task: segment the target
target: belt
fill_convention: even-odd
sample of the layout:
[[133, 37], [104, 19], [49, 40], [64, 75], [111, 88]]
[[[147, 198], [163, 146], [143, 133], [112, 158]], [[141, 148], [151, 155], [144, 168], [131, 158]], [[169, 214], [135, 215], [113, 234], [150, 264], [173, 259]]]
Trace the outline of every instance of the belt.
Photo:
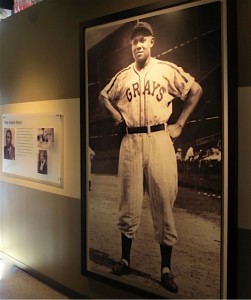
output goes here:
[[136, 127], [128, 127], [127, 126], [126, 131], [128, 134], [143, 133], [149, 133], [158, 131], [165, 130], [165, 125], [164, 123], [162, 124], [150, 126]]

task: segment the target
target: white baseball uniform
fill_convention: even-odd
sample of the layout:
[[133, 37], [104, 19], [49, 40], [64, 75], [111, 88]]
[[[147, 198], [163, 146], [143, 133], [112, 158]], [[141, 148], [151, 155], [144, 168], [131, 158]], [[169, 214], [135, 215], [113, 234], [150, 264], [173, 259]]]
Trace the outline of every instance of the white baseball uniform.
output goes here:
[[[103, 96], [109, 99], [113, 105], [122, 115], [128, 128], [127, 133], [123, 138], [120, 149], [119, 160], [119, 210], [120, 214], [118, 226], [122, 233], [129, 238], [134, 238], [138, 229], [142, 208], [144, 188], [148, 191], [150, 202], [156, 240], [161, 244], [173, 246], [177, 240], [177, 233], [175, 227], [173, 215], [173, 205], [177, 195], [177, 163], [173, 144], [168, 132], [166, 124], [172, 112], [172, 100], [178, 96], [184, 101], [194, 81], [193, 77], [175, 64], [151, 58], [150, 62], [142, 71], [137, 71], [134, 63], [117, 73], [101, 92]], [[152, 133], [150, 126], [160, 125]], [[147, 133], [137, 133], [146, 127]]]

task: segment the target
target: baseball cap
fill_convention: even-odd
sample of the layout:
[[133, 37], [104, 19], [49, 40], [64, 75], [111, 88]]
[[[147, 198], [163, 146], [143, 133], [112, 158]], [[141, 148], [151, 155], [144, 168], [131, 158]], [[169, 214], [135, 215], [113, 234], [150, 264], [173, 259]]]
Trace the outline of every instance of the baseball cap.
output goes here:
[[131, 33], [130, 37], [131, 41], [137, 33], [140, 32], [144, 32], [148, 34], [149, 35], [153, 35], [153, 31], [151, 25], [149, 23], [141, 21], [142, 22], [137, 22], [137, 23], [134, 27]]

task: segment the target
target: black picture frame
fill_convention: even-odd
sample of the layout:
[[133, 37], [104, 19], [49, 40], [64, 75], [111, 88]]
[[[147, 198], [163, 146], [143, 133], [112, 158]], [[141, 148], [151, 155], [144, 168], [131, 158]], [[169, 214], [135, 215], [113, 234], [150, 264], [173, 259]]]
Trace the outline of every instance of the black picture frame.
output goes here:
[[[80, 98], [81, 128], [81, 237], [82, 275], [90, 277], [148, 298], [236, 298], [237, 248], [236, 244], [237, 228], [237, 107], [236, 52], [236, 31], [235, 0], [209, 0], [191, 1], [162, 1], [84, 22], [80, 26], [80, 64], [81, 94]], [[118, 164], [119, 147], [122, 138], [121, 133], [98, 101], [99, 92], [119, 70], [131, 63], [129, 35], [136, 20], [142, 20], [151, 23], [160, 45], [154, 54], [157, 58], [170, 61], [182, 67], [196, 78], [203, 88], [202, 99], [188, 121], [182, 137], [174, 141], [175, 149], [187, 146], [193, 139], [196, 151], [221, 147], [221, 163], [209, 167], [206, 163], [207, 159], [200, 159], [200, 166], [205, 163], [203, 171], [198, 171], [198, 161], [190, 165], [180, 164], [179, 175], [188, 170], [193, 173], [180, 175], [179, 186], [184, 189], [180, 196], [176, 211], [178, 216], [181, 211], [191, 217], [191, 222], [198, 223], [196, 227], [211, 228], [212, 232], [186, 232], [180, 220], [178, 231], [185, 238], [187, 245], [180, 241], [173, 267], [179, 287], [178, 295], [168, 292], [161, 285], [155, 269], [160, 270], [159, 259], [154, 256], [154, 275], [149, 270], [149, 257], [144, 256], [140, 262], [140, 250], [149, 246], [137, 244], [137, 262], [142, 268], [133, 267], [132, 275], [118, 276], [112, 274], [111, 269], [115, 262], [120, 259], [120, 235], [116, 227], [116, 180]], [[180, 100], [176, 98], [170, 123], [175, 122], [182, 107]], [[94, 159], [90, 162], [89, 145], [94, 151]], [[90, 176], [92, 180], [92, 187], [89, 186]], [[192, 191], [193, 197], [186, 196]], [[89, 175], [90, 168], [93, 174]]]

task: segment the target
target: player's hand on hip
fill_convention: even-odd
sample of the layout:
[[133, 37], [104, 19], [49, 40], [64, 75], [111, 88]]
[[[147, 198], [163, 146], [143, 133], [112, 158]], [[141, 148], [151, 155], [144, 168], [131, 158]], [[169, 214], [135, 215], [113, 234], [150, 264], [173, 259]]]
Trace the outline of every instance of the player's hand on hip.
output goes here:
[[181, 135], [183, 127], [180, 124], [176, 123], [174, 124], [168, 125], [167, 128], [168, 131], [170, 136], [173, 140], [177, 138]]
[[125, 121], [123, 119], [122, 117], [120, 118], [115, 118], [114, 121], [115, 126], [118, 126]]
[[113, 115], [114, 121], [115, 126], [117, 126], [123, 122], [124, 120], [122, 116], [118, 111], [114, 111]]

